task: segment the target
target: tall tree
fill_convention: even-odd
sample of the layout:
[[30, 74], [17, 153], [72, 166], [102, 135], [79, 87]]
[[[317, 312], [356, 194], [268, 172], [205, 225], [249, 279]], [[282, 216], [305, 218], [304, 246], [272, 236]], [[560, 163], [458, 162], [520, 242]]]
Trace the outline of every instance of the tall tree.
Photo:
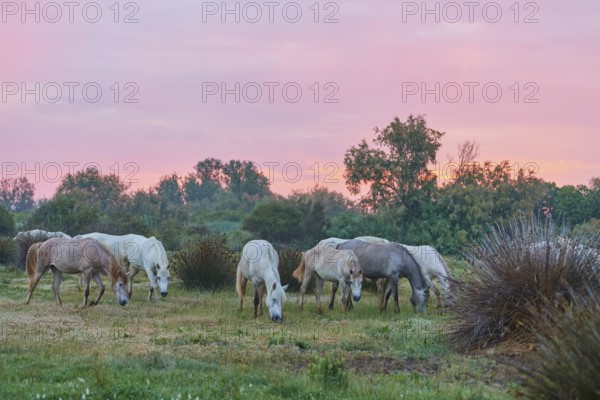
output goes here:
[[4, 205], [6, 209], [18, 212], [32, 209], [34, 206], [34, 194], [35, 188], [34, 184], [28, 181], [27, 177], [21, 177], [17, 178], [7, 178], [0, 180], [0, 204]]
[[118, 175], [103, 175], [95, 168], [89, 168], [84, 171], [79, 171], [74, 174], [68, 174], [61, 182], [57, 190], [57, 194], [62, 194], [64, 195], [76, 193], [81, 197], [86, 204], [102, 211], [120, 205], [127, 188], [127, 185], [120, 181]]
[[418, 200], [430, 194], [435, 188], [436, 176], [427, 169], [428, 164], [436, 162], [436, 153], [440, 146], [440, 140], [444, 133], [429, 128], [423, 116], [419, 115], [415, 116], [410, 115], [404, 123], [397, 117], [387, 126], [383, 129], [375, 128], [375, 136], [372, 147], [364, 140], [357, 146], [350, 148], [345, 155], [344, 162], [346, 169], [345, 177], [348, 190], [355, 195], [360, 193], [363, 185], [369, 185], [369, 191], [360, 201], [361, 205], [374, 209], [392, 206], [402, 206], [412, 212], [418, 205]]

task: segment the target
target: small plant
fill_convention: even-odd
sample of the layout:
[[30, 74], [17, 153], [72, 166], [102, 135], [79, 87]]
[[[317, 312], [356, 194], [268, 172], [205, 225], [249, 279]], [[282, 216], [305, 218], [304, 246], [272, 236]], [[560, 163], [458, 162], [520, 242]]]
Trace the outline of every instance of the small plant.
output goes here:
[[348, 378], [344, 369], [345, 365], [342, 359], [326, 355], [322, 357], [315, 357], [312, 362], [308, 367], [309, 376], [313, 379], [320, 382], [323, 386], [328, 387], [332, 386], [343, 389], [348, 386]]
[[237, 263], [240, 259], [226, 245], [224, 236], [211, 236], [197, 241], [189, 241], [185, 243], [180, 251], [174, 253], [172, 257], [172, 263], [174, 272], [178, 277], [182, 279], [183, 283], [186, 288], [214, 289], [223, 287], [233, 285]]

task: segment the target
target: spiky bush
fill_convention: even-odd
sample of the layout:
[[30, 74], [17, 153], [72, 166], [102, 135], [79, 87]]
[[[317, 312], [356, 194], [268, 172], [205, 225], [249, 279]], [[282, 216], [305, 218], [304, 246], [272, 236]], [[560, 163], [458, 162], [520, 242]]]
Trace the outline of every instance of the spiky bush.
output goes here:
[[174, 252], [171, 258], [174, 273], [182, 280], [185, 288], [213, 289], [227, 286], [231, 286], [235, 284], [235, 276], [237, 264], [239, 257], [227, 247], [225, 238], [221, 236], [212, 236], [197, 240], [184, 242], [181, 250]]
[[574, 294], [574, 300], [566, 311], [542, 317], [538, 324], [541, 328], [537, 336], [539, 344], [536, 352], [520, 370], [529, 378], [524, 385], [527, 396], [533, 399], [596, 399], [600, 398], [600, 335], [600, 292], [592, 287], [582, 295]]
[[474, 269], [468, 279], [456, 285], [455, 293], [456, 299], [453, 307], [455, 322], [452, 338], [455, 344], [466, 350], [490, 346], [503, 341], [525, 343], [532, 340], [537, 327], [533, 322], [539, 320], [537, 316], [551, 313], [556, 304], [564, 300], [569, 300], [573, 292], [578, 292], [590, 283], [594, 270], [600, 266], [598, 253], [590, 247], [594, 239], [581, 236], [569, 236], [569, 228], [563, 225], [557, 225], [550, 220], [520, 219], [495, 227], [481, 237], [479, 241], [470, 248], [466, 255]]
[[299, 264], [302, 256], [302, 252], [290, 247], [284, 247], [277, 249], [277, 251], [279, 258], [279, 271], [282, 285], [289, 284], [288, 291], [299, 291], [300, 287], [300, 283], [296, 279], [292, 277], [292, 274]]

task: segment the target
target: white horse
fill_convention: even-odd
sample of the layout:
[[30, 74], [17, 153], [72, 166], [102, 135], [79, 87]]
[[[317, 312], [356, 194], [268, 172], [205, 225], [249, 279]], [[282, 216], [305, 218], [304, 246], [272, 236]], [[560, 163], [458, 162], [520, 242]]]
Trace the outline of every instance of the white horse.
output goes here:
[[300, 263], [293, 275], [302, 285], [300, 290], [301, 298], [300, 310], [303, 310], [305, 294], [313, 274], [317, 277], [316, 291], [315, 294], [318, 313], [322, 313], [321, 303], [320, 300], [324, 281], [329, 281], [336, 282], [341, 287], [342, 297], [342, 306], [345, 313], [350, 301], [350, 291], [352, 294], [353, 300], [358, 302], [361, 298], [362, 278], [362, 270], [354, 253], [349, 250], [343, 250], [329, 249], [324, 252], [318, 245], [313, 248], [303, 253]]
[[247, 281], [251, 279], [254, 290], [254, 318], [257, 318], [257, 309], [260, 308], [259, 315], [263, 315], [263, 298], [266, 286], [267, 295], [266, 302], [272, 321], [277, 322], [282, 322], [282, 306], [286, 298], [285, 292], [289, 285], [282, 286], [280, 280], [278, 269], [279, 258], [274, 248], [269, 242], [262, 240], [252, 240], [245, 245], [237, 268], [236, 291], [240, 299], [240, 310], [242, 310], [246, 289]]
[[[156, 302], [159, 300], [158, 294], [159, 288], [162, 297], [167, 296], [170, 279], [170, 275], [168, 261], [165, 250], [161, 242], [154, 237], [147, 238], [141, 235], [131, 234], [121, 236], [117, 236], [100, 233], [91, 233], [75, 237], [77, 238], [90, 237], [100, 241], [108, 247], [114, 255], [117, 260], [124, 268], [128, 272], [129, 280], [129, 294], [131, 297], [133, 284], [133, 279], [140, 270], [145, 270], [149, 280], [150, 286], [147, 300], [149, 301], [154, 293]], [[128, 269], [133, 266], [133, 270]]]
[[64, 238], [71, 239], [71, 236], [59, 231], [55, 232], [51, 232], [39, 229], [27, 231], [22, 231], [17, 234], [13, 239], [13, 241], [20, 241], [28, 237], [36, 237], [45, 238], [44, 241], [48, 239], [57, 237], [60, 238]]
[[[447, 264], [442, 256], [438, 253], [436, 249], [429, 245], [415, 246], [401, 245], [412, 255], [416, 262], [421, 268], [424, 276], [428, 283], [428, 285], [432, 287], [437, 298], [438, 308], [444, 305], [448, 305], [450, 301], [450, 283], [451, 275], [448, 269]], [[442, 290], [443, 304], [440, 298], [440, 292], [436, 286], [432, 283], [431, 279], [436, 279], [441, 287]]]
[[361, 236], [354, 238], [357, 240], [366, 241], [364, 242], [379, 244], [386, 244], [390, 243], [389, 240], [377, 237], [371, 236]]

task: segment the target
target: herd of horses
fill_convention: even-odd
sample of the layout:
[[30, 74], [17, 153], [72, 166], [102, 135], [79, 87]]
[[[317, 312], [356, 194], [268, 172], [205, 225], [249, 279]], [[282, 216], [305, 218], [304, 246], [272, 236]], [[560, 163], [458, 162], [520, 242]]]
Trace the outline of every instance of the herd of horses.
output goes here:
[[[439, 307], [448, 304], [450, 297], [450, 273], [442, 256], [432, 246], [409, 246], [370, 236], [363, 236], [352, 239], [327, 238], [321, 241], [314, 247], [302, 253], [301, 261], [292, 276], [301, 282], [300, 294], [301, 298], [300, 309], [304, 306], [305, 295], [313, 276], [316, 277], [316, 303], [318, 312], [322, 313], [321, 300], [322, 289], [325, 281], [333, 282], [331, 298], [328, 308], [333, 309], [337, 289], [340, 288], [344, 312], [361, 299], [363, 278], [376, 280], [381, 293], [380, 310], [385, 310], [392, 293], [395, 305], [395, 312], [399, 311], [398, 294], [398, 280], [405, 277], [409, 282], [412, 292], [410, 300], [415, 312], [425, 312], [430, 287], [434, 290]], [[26, 303], [30, 302], [32, 294], [41, 278], [49, 270], [53, 271], [54, 279], [52, 287], [57, 305], [62, 304], [59, 291], [63, 273], [84, 275], [84, 307], [88, 304], [90, 282], [93, 277], [99, 288], [98, 297], [88, 305], [98, 304], [104, 292], [101, 275], [111, 276], [111, 289], [115, 293], [118, 304], [125, 305], [131, 297], [135, 275], [143, 269], [147, 274], [150, 284], [147, 300], [151, 300], [153, 294], [157, 302], [159, 290], [162, 297], [167, 296], [170, 277], [167, 255], [161, 242], [154, 237], [149, 238], [134, 234], [118, 236], [101, 233], [91, 233], [71, 237], [61, 232], [48, 232], [37, 230], [19, 233], [14, 239], [26, 236], [42, 235], [49, 239], [30, 245], [26, 259], [26, 269], [29, 279], [29, 288]], [[282, 286], [279, 271], [279, 258], [273, 246], [265, 240], [252, 240], [245, 245], [237, 268], [236, 289], [242, 310], [246, 291], [247, 282], [251, 280], [254, 290], [254, 318], [262, 314], [265, 301], [272, 321], [281, 322], [283, 318], [282, 311], [288, 285]], [[442, 292], [431, 282], [436, 278], [441, 288]]]

